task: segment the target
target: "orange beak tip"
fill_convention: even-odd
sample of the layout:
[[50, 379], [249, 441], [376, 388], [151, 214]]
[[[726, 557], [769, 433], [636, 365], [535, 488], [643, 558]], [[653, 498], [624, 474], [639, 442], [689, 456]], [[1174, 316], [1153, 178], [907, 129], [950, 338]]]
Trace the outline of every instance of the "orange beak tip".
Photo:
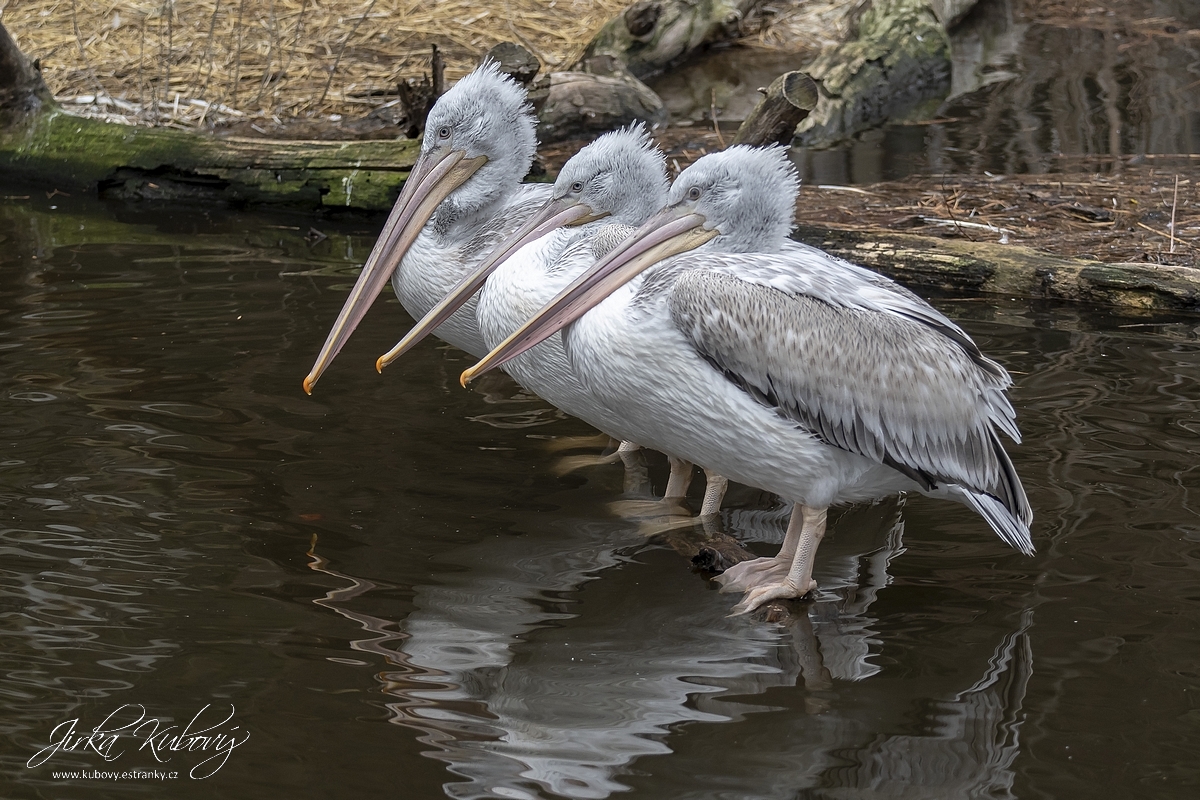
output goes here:
[[306, 377], [303, 382], [303, 388], [306, 394], [307, 395], [311, 396], [313, 387], [315, 383], [310, 377]]
[[463, 388], [467, 388], [473, 377], [471, 369], [463, 372], [460, 376], [460, 383]]
[[377, 373], [381, 374], [383, 369], [386, 365], [382, 356], [377, 359], [375, 365]]

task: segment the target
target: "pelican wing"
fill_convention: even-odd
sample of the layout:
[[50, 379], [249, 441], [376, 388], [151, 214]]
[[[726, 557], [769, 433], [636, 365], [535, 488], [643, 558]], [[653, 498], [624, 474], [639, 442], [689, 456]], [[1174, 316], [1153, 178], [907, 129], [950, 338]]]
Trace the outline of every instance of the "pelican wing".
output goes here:
[[674, 323], [704, 359], [752, 396], [813, 432], [826, 443], [898, 469], [931, 490], [947, 483], [997, 498], [1017, 519], [1032, 520], [1023, 489], [994, 429], [1015, 430], [1013, 410], [1003, 391], [1010, 381], [1005, 371], [982, 356], [966, 334], [914, 297], [909, 298], [861, 275], [798, 268], [793, 252], [777, 256], [757, 255], [683, 256], [649, 278], [639, 293], [653, 292], [656, 281], [666, 296]]
[[[1001, 365], [983, 355], [969, 335], [955, 323], [911, 291], [884, 276], [806, 244], [789, 240], [782, 251], [792, 268], [780, 271], [771, 284], [786, 291], [808, 294], [834, 304], [849, 307], [857, 306], [902, 315], [932, 328], [961, 346], [979, 366], [992, 375], [1006, 388], [1011, 384], [1011, 378]], [[1010, 436], [1019, 441], [1015, 426]]]

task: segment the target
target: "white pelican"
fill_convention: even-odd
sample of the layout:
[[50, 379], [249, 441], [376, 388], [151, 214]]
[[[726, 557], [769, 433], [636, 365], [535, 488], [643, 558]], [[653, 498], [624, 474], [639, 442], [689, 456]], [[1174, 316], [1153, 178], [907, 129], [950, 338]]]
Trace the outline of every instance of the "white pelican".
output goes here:
[[[668, 185], [664, 158], [642, 126], [606, 133], [574, 156], [562, 168], [547, 203], [438, 303], [393, 349], [377, 360], [380, 371], [457, 312], [478, 291], [476, 314], [483, 339], [489, 347], [499, 344], [575, 278], [665, 204]], [[618, 440], [628, 441], [622, 415], [613, 412], [579, 381], [567, 358], [559, 336], [555, 335], [505, 365], [505, 370], [522, 386], [567, 413], [585, 421]], [[690, 481], [692, 464], [671, 458], [672, 471], [665, 497], [682, 497]], [[718, 475], [710, 474], [701, 516], [718, 512], [727, 482]]]
[[[308, 394], [347, 340], [389, 278], [402, 305], [415, 318], [420, 319], [460, 281], [494, 247], [538, 209], [550, 194], [549, 184], [521, 184], [536, 152], [536, 123], [524, 89], [489, 61], [460, 80], [437, 101], [428, 115], [421, 152], [384, 227], [303, 386]], [[441, 338], [477, 357], [487, 352], [472, 304], [445, 321], [437, 331]]]
[[564, 346], [574, 368], [598, 396], [621, 413], [638, 442], [719, 472], [733, 480], [770, 490], [796, 504], [780, 555], [739, 564], [722, 575], [724, 589], [747, 591], [734, 613], [745, 613], [772, 599], [800, 597], [813, 590], [812, 559], [824, 533], [827, 507], [910, 491], [961, 502], [979, 512], [1003, 540], [1030, 555], [1032, 510], [998, 433], [1020, 440], [1006, 392], [1012, 381], [1002, 366], [982, 355], [966, 333], [930, 306], [886, 279], [811, 248], [794, 248], [779, 254], [753, 253], [767, 242], [781, 242], [790, 228], [797, 182], [783, 150], [737, 147], [700, 159], [675, 180], [667, 207], [560, 293], [555, 300], [463, 376], [463, 382], [506, 361], [564, 326]]

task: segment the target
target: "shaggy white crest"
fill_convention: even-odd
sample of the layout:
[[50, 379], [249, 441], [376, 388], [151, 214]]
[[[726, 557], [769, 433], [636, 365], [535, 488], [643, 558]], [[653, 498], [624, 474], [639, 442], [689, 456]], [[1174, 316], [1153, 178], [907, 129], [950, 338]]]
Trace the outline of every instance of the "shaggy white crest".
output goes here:
[[489, 60], [461, 79], [436, 102], [427, 119], [422, 148], [423, 153], [444, 147], [465, 152], [468, 158], [484, 155], [489, 160], [482, 168], [452, 194], [438, 211], [438, 217], [456, 218], [478, 210], [510, 191], [527, 173], [536, 151], [536, 120], [528, 103], [525, 90], [509, 76], [501, 73], [497, 62]]
[[681, 173], [671, 187], [668, 200], [669, 205], [687, 205], [707, 219], [707, 227], [718, 229], [719, 234], [704, 248], [724, 252], [778, 252], [786, 242], [793, 225], [799, 181], [795, 168], [787, 158], [787, 149], [781, 146], [760, 148], [738, 145], [721, 152], [704, 156]]
[[604, 134], [581, 150], [564, 165], [554, 186], [553, 195], [555, 199], [570, 196], [585, 204], [597, 213], [608, 212], [608, 221], [632, 225], [638, 225], [665, 204], [668, 186], [664, 155], [654, 144], [644, 126], [640, 124]]

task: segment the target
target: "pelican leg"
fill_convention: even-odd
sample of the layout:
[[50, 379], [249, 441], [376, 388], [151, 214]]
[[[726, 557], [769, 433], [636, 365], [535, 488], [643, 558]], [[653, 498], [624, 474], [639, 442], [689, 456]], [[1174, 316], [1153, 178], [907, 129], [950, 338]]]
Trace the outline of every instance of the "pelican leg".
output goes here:
[[706, 490], [700, 513], [700, 517], [704, 518], [719, 513], [728, 485], [728, 480], [724, 477], [706, 469]]
[[648, 497], [652, 495], [647, 465], [640, 452], [640, 446], [632, 442], [623, 441], [617, 450], [617, 454], [624, 466], [624, 493], [628, 496]]
[[721, 586], [721, 592], [741, 591], [745, 592], [760, 585], [779, 582], [785, 577], [792, 564], [797, 547], [802, 535], [804, 518], [802, 505], [795, 503], [783, 544], [779, 553], [774, 557], [765, 557], [746, 561], [736, 564], [714, 578]]
[[814, 508], [797, 504], [802, 520], [802, 528], [790, 567], [782, 580], [761, 583], [747, 592], [746, 596], [732, 610], [733, 615], [748, 613], [770, 600], [802, 597], [817, 588], [811, 575], [816, 551], [824, 534], [827, 516], [827, 508]]
[[693, 476], [693, 466], [691, 462], [669, 456], [670, 475], [663, 499], [668, 500], [679, 500], [685, 497]]

